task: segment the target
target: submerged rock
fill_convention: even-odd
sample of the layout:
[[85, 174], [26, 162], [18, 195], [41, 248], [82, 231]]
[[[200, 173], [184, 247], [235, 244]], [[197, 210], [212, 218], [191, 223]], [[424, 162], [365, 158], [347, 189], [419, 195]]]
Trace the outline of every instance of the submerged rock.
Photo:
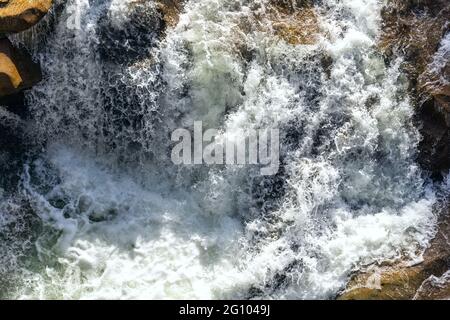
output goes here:
[[0, 96], [4, 96], [14, 94], [24, 89], [29, 88], [41, 80], [42, 77], [40, 68], [38, 64], [32, 61], [31, 56], [27, 53], [14, 47], [8, 39], [4, 38], [0, 40]]
[[21, 32], [31, 27], [40, 21], [44, 17], [51, 7], [53, 0], [0, 0], [0, 34], [5, 34]]

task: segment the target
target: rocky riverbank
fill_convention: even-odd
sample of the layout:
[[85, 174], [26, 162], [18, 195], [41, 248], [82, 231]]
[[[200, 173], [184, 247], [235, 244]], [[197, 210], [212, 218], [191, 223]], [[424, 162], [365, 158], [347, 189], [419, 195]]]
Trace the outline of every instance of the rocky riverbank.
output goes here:
[[[410, 83], [410, 95], [415, 102], [416, 114], [416, 124], [420, 129], [423, 139], [420, 144], [418, 161], [425, 170], [431, 173], [431, 177], [436, 180], [442, 180], [448, 173], [450, 166], [450, 103], [450, 41], [449, 37], [450, 25], [447, 20], [450, 15], [450, 4], [446, 0], [408, 1], [389, 1], [383, 12], [383, 32], [380, 42], [380, 47], [387, 59], [392, 59], [398, 55], [404, 56], [403, 70]], [[397, 261], [390, 264], [369, 266], [365, 271], [355, 273], [339, 299], [450, 299], [450, 283], [448, 273], [450, 266], [450, 218], [449, 205], [444, 200], [443, 204], [435, 209], [440, 221], [436, 235], [423, 255], [423, 260], [415, 263], [407, 261]]]
[[[427, 170], [433, 173], [435, 178], [442, 177], [442, 172], [447, 172], [450, 167], [449, 133], [450, 119], [450, 67], [448, 41], [448, 34], [450, 30], [450, 25], [448, 19], [450, 15], [450, 4], [444, 0], [427, 0], [423, 1], [413, 0], [404, 1], [391, 0], [383, 11], [383, 32], [380, 42], [380, 46], [386, 57], [391, 58], [398, 55], [404, 57], [403, 71], [409, 79], [411, 95], [415, 101], [417, 112], [417, 121], [424, 139], [420, 146], [419, 163]], [[443, 61], [434, 61], [439, 58]]]

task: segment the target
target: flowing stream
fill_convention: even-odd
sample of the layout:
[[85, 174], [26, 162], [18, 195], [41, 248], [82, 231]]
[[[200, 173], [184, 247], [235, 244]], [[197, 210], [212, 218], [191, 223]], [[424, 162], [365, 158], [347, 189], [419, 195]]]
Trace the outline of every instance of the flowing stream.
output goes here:
[[[407, 94], [407, 85], [399, 70], [401, 57], [387, 65], [377, 48], [382, 0], [325, 0], [313, 2], [319, 31], [313, 44], [291, 45], [273, 30], [269, 0], [188, 0], [176, 24], [164, 30], [154, 1], [110, 0], [67, 0], [55, 19], [54, 28], [34, 52], [45, 73], [44, 80], [27, 94], [30, 116], [26, 124], [36, 147], [24, 163], [17, 193], [0, 195], [0, 239], [5, 239], [0, 246], [0, 296], [8, 298], [71, 299], [157, 299], [194, 298], [215, 299], [301, 298], [330, 299], [343, 289], [351, 272], [375, 262], [404, 258], [417, 261], [435, 231], [436, 218], [433, 212], [438, 187], [428, 182], [415, 161], [420, 136], [412, 121], [414, 110]], [[177, 128], [191, 128], [193, 121], [203, 121], [205, 126], [229, 132], [280, 128], [281, 168], [276, 176], [260, 176], [258, 166], [175, 166], [170, 159], [170, 133]]]

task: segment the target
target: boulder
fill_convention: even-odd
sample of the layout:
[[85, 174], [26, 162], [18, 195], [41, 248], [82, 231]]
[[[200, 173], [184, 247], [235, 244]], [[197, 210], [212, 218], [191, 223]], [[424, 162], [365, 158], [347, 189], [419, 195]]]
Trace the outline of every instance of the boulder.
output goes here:
[[40, 81], [42, 76], [39, 64], [34, 62], [29, 54], [22, 50], [15, 48], [9, 40], [4, 38], [0, 40], [0, 97], [17, 93], [24, 89], [29, 88]]
[[53, 0], [0, 0], [0, 34], [5, 34], [21, 32], [31, 27], [40, 21], [49, 10], [51, 7]]

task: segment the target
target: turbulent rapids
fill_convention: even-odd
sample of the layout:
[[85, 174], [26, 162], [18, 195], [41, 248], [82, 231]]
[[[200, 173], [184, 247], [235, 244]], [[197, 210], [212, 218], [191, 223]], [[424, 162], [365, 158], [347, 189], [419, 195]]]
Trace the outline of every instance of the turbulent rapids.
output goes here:
[[[436, 230], [435, 206], [441, 186], [428, 180], [416, 162], [420, 135], [413, 122], [414, 111], [407, 90], [406, 81], [400, 72], [401, 56], [387, 64], [377, 49], [382, 0], [321, 0], [309, 4], [302, 19], [310, 16], [311, 34], [301, 34], [293, 41], [273, 22], [284, 18], [273, 0], [187, 0], [173, 25], [163, 21], [155, 1], [116, 0], [60, 0], [48, 21], [42, 23], [40, 33], [54, 25], [44, 41], [34, 36], [14, 39], [32, 48], [44, 71], [44, 80], [25, 94], [30, 116], [26, 126], [31, 148], [22, 163], [18, 190], [0, 193], [0, 297], [11, 299], [165, 299], [188, 298], [220, 299], [299, 298], [332, 299], [344, 288], [351, 273], [373, 263], [402, 258], [417, 262]], [[178, 128], [192, 128], [194, 121], [202, 121], [205, 126], [219, 129], [219, 133], [280, 129], [280, 169], [275, 176], [261, 176], [259, 166], [222, 166], [174, 165], [171, 160], [171, 133]], [[291, 6], [302, 6], [301, 1], [289, 1]]]

